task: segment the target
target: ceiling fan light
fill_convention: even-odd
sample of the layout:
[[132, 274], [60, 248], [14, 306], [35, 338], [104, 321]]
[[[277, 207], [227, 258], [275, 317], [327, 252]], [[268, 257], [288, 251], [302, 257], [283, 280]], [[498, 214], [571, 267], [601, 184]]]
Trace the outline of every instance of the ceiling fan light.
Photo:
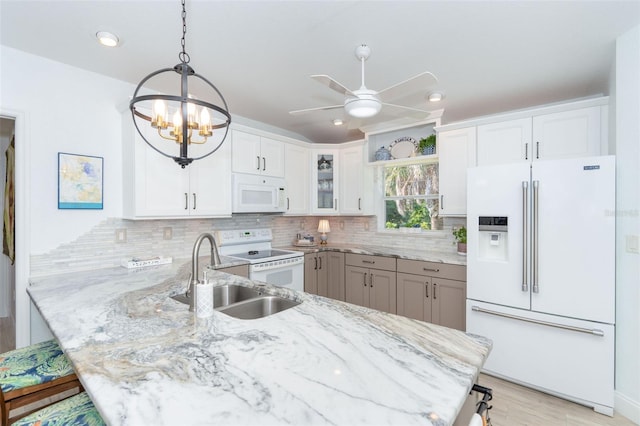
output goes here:
[[346, 101], [344, 106], [345, 110], [350, 116], [358, 118], [367, 118], [372, 117], [379, 113], [381, 109], [381, 102], [377, 99], [373, 98], [365, 99], [361, 98], [359, 99], [354, 99]]

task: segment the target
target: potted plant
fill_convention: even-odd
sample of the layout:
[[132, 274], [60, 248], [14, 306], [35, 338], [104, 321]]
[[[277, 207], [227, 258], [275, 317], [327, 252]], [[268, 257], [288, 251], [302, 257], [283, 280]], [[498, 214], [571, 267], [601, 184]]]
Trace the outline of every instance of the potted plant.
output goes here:
[[462, 255], [466, 255], [467, 251], [467, 231], [465, 226], [461, 226], [463, 227], [453, 229], [453, 233], [454, 237], [457, 242], [457, 250], [458, 254]]
[[437, 135], [433, 134], [425, 138], [420, 139], [418, 147], [419, 151], [424, 155], [428, 155], [435, 154], [436, 142], [436, 136]]

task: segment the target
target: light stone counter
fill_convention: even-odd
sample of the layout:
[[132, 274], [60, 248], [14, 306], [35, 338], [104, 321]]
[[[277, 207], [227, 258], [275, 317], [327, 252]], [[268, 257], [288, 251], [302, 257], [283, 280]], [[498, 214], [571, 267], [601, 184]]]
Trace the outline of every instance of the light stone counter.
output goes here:
[[[185, 261], [172, 264], [133, 270], [115, 268], [32, 279], [28, 292], [74, 366], [84, 386], [107, 423], [114, 425], [296, 424], [341, 424], [345, 425], [418, 424], [449, 425], [456, 418], [490, 351], [491, 343], [487, 339], [458, 331], [317, 296], [276, 287], [265, 286], [266, 291], [303, 302], [294, 308], [258, 320], [240, 320], [216, 311], [211, 318], [200, 319], [168, 296], [184, 291], [191, 264]], [[211, 274], [216, 284], [258, 285], [250, 280], [216, 271]]]
[[453, 251], [420, 250], [416, 249], [414, 250], [405, 248], [383, 247], [357, 245], [337, 244], [329, 244], [325, 245], [317, 245], [313, 247], [303, 246], [294, 246], [294, 245], [278, 248], [300, 251], [306, 253], [311, 253], [321, 251], [336, 251], [348, 253], [394, 257], [402, 259], [419, 260], [425, 261], [446, 263], [460, 265], [466, 265], [467, 261], [466, 256], [460, 255]]

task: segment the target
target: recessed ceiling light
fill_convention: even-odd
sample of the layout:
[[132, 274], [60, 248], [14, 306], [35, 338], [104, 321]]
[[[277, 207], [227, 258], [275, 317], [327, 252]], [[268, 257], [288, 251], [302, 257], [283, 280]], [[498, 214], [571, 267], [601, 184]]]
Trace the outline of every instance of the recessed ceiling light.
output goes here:
[[101, 44], [108, 47], [115, 47], [118, 45], [119, 41], [118, 37], [112, 33], [105, 31], [100, 31], [96, 33], [96, 36], [100, 44]]
[[443, 94], [438, 92], [433, 92], [435, 93], [431, 93], [428, 97], [428, 100], [431, 102], [438, 102], [442, 100], [444, 96]]
[[337, 126], [343, 125], [343, 120], [341, 119], [334, 119], [333, 122], [334, 125]]

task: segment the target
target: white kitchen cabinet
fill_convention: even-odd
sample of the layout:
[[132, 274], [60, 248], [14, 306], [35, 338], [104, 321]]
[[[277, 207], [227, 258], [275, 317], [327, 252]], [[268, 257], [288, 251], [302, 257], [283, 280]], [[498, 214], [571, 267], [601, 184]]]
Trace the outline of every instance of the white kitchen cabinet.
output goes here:
[[284, 161], [284, 143], [280, 141], [234, 129], [231, 131], [232, 137], [232, 168], [233, 172], [253, 174], [277, 177], [284, 177], [285, 172]]
[[334, 215], [339, 213], [338, 207], [339, 205], [338, 188], [339, 176], [339, 159], [340, 149], [312, 149], [311, 161], [311, 211], [313, 214]]
[[284, 143], [285, 155], [285, 166], [284, 170], [286, 201], [286, 208], [285, 215], [305, 215], [309, 213], [309, 185], [310, 179], [309, 156], [310, 156], [308, 148], [292, 144]]
[[[214, 153], [203, 159], [195, 161], [183, 169], [172, 159], [161, 155], [147, 145], [136, 131], [129, 114], [123, 114], [122, 122], [123, 136], [123, 216], [130, 219], [151, 218], [167, 218], [218, 217], [231, 215], [231, 190], [230, 145], [228, 140]], [[189, 146], [190, 156], [198, 157], [211, 148], [207, 144]], [[144, 131], [152, 131], [152, 128], [140, 128]]]
[[532, 116], [528, 117], [482, 125], [478, 126], [477, 156], [478, 166], [535, 161], [541, 159], [557, 159], [604, 155], [602, 148], [602, 115], [606, 116], [606, 106], [592, 106], [583, 108], [538, 115], [532, 110]]
[[477, 126], [477, 138], [478, 142], [477, 153], [477, 162], [480, 166], [521, 162], [531, 161], [532, 132], [532, 120], [530, 117], [524, 118]]
[[440, 216], [466, 216], [466, 168], [475, 166], [476, 144], [476, 127], [466, 128], [439, 132], [437, 145], [439, 153], [439, 192], [440, 196], [439, 211]]
[[368, 201], [364, 192], [364, 157], [361, 144], [353, 147], [343, 148], [340, 152], [340, 205], [337, 207], [341, 214], [348, 214], [357, 215], [364, 214], [366, 205], [368, 205]]

